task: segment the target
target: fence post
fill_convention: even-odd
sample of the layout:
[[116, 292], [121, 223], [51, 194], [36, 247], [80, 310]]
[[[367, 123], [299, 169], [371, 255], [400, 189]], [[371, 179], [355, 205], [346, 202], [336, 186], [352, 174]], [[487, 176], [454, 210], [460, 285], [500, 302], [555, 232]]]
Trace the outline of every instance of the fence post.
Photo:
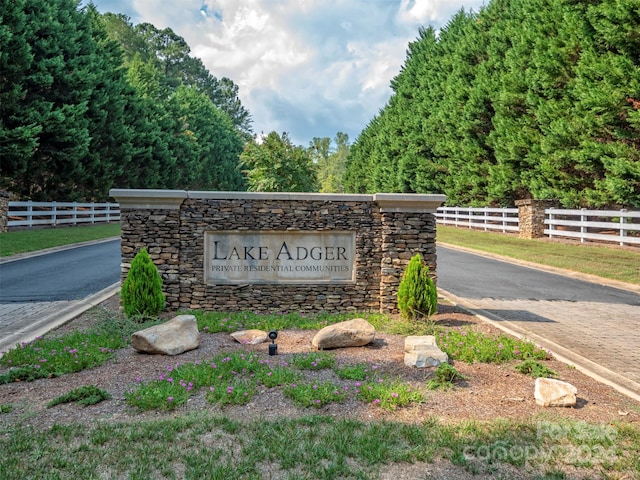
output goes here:
[[619, 245], [624, 247], [625, 243], [624, 238], [626, 235], [626, 231], [624, 228], [625, 224], [625, 220], [624, 213], [627, 212], [627, 209], [623, 209], [619, 212], [621, 212], [620, 219], [619, 224], [620, 222], [620, 240]]
[[56, 202], [55, 201], [50, 203], [52, 204], [51, 208], [51, 224], [52, 226], [56, 226], [56, 222], [57, 218], [56, 216], [57, 210]]
[[555, 216], [553, 212], [553, 208], [551, 208], [548, 210], [550, 223], [549, 224], [549, 238], [553, 238], [553, 232], [554, 226], [552, 222], [550, 221], [554, 220]]
[[78, 203], [76, 202], [74, 202], [72, 208], [72, 218], [73, 222], [72, 223], [74, 226], [77, 225], [77, 217]]
[[580, 242], [584, 244], [586, 236], [587, 231], [586, 222], [588, 217], [585, 215], [586, 209], [582, 207], [581, 212], [583, 212], [580, 217]]
[[503, 207], [502, 214], [502, 233], [506, 233], [506, 222], [507, 214], [504, 208]]
[[14, 195], [10, 192], [4, 191], [0, 191], [0, 233], [8, 231], [8, 221], [9, 203], [12, 199]]
[[487, 232], [488, 230], [488, 206], [487, 208], [485, 205], [483, 215], [484, 213], [484, 231]]
[[545, 210], [556, 203], [551, 200], [522, 199], [515, 202], [518, 208], [519, 224], [519, 237], [531, 239], [544, 237]]

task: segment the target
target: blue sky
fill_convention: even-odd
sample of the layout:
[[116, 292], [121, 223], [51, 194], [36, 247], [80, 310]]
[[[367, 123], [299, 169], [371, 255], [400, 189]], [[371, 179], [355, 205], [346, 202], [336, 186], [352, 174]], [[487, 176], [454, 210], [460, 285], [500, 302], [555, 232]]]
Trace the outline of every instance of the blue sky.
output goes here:
[[306, 147], [313, 137], [334, 137], [338, 130], [347, 133], [352, 141], [385, 104], [392, 93], [389, 84], [404, 62], [408, 43], [416, 38], [420, 26], [442, 27], [461, 8], [477, 10], [484, 4], [483, 0], [92, 0], [100, 12], [126, 13], [134, 23], [150, 22], [160, 29], [169, 27], [189, 43], [192, 55], [200, 58], [211, 73], [217, 77], [228, 76], [238, 85], [241, 100], [252, 116], [255, 133], [288, 132], [293, 142]]

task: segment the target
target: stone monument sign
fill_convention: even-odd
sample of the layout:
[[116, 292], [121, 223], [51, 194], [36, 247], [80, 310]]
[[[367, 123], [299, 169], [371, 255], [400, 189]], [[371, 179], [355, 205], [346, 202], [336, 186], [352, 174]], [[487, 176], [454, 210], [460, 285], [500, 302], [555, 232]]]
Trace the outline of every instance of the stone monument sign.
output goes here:
[[145, 246], [163, 278], [163, 288], [170, 309], [279, 311], [286, 310], [311, 311], [397, 311], [397, 288], [406, 265], [414, 254], [420, 253], [430, 268], [431, 274], [436, 280], [435, 211], [445, 200], [444, 195], [390, 194], [361, 195], [329, 194], [230, 192], [197, 192], [177, 190], [138, 190], [112, 189], [109, 194], [120, 204], [122, 229], [122, 279], [126, 277], [132, 258]]

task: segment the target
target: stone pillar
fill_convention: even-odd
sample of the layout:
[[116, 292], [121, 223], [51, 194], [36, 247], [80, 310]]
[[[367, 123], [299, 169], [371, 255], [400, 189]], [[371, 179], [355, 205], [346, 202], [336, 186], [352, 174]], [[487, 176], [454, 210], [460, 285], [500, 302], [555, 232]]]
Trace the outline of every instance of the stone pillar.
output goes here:
[[9, 201], [13, 200], [14, 195], [10, 192], [4, 191], [0, 191], [0, 233], [8, 231], [8, 219]]
[[121, 214], [121, 280], [124, 281], [130, 268], [131, 262], [135, 256], [142, 248], [146, 248], [152, 261], [157, 267], [163, 281], [163, 291], [167, 297], [167, 305], [171, 307], [178, 304], [180, 292], [180, 208], [187, 196], [187, 192], [179, 190], [119, 190], [115, 189], [110, 191], [110, 195], [119, 203]]
[[447, 198], [443, 195], [374, 194], [374, 199], [380, 210], [382, 221], [381, 237], [382, 241], [381, 279], [380, 284], [380, 311], [384, 313], [397, 313], [397, 291], [404, 271], [412, 256], [419, 252], [429, 268], [430, 274], [435, 283], [437, 278], [436, 269], [436, 221], [435, 214], [436, 210]]
[[544, 237], [544, 231], [545, 209], [555, 206], [558, 202], [551, 200], [521, 199], [523, 200], [516, 200], [514, 204], [518, 207], [519, 227], [519, 237], [529, 239]]

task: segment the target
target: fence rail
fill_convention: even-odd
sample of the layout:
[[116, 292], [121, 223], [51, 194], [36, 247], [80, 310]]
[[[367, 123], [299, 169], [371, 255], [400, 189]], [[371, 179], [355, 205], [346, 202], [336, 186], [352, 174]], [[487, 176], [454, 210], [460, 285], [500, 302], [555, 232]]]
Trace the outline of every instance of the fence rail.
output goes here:
[[472, 229], [494, 230], [504, 232], [518, 232], [519, 227], [518, 208], [464, 207], [441, 207], [437, 209], [436, 216], [437, 222], [441, 224]]
[[[544, 234], [550, 238], [563, 237], [578, 239], [582, 242], [591, 241], [619, 243], [621, 245], [640, 245], [640, 211], [612, 210], [562, 209], [550, 208], [544, 210], [545, 214], [544, 223]], [[436, 221], [440, 224], [472, 229], [491, 230], [506, 232], [519, 232], [518, 208], [439, 207], [436, 213]]]
[[67, 202], [43, 202], [21, 201], [10, 201], [9, 205], [7, 227], [14, 227], [53, 226], [67, 224], [75, 225], [83, 223], [100, 223], [120, 221], [120, 214], [119, 203], [89, 203]]
[[561, 237], [578, 238], [582, 242], [589, 240], [616, 242], [622, 245], [640, 245], [640, 212], [623, 210], [604, 210], [600, 211], [583, 209], [577, 210], [552, 209], [545, 209], [545, 228], [544, 233], [550, 237]]

